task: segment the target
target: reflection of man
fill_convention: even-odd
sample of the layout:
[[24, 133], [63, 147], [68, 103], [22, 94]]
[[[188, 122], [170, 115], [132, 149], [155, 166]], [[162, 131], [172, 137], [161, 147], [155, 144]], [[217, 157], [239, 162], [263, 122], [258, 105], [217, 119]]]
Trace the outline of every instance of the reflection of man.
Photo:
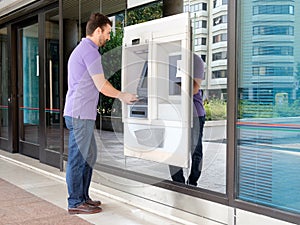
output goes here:
[[[197, 182], [201, 174], [203, 152], [202, 147], [202, 143], [203, 129], [205, 121], [205, 110], [203, 106], [202, 92], [200, 89], [201, 82], [204, 80], [204, 63], [198, 55], [194, 54], [194, 62], [193, 75], [194, 79], [193, 92], [193, 116], [192, 143], [192, 149], [191, 153], [192, 163], [189, 178], [188, 176], [187, 184], [197, 186]], [[183, 169], [179, 167], [170, 165], [169, 168], [171, 174], [172, 180], [181, 183], [185, 183], [185, 178], [183, 174]]]
[[107, 96], [117, 98], [126, 103], [131, 103], [137, 100], [136, 95], [121, 92], [113, 87], [105, 78], [101, 62], [101, 56], [98, 51], [98, 48], [105, 45], [106, 41], [110, 40], [110, 35], [112, 23], [109, 18], [99, 13], [92, 14], [86, 26], [86, 38], [83, 38], [71, 54], [68, 64], [68, 89], [64, 111], [66, 125], [70, 132], [69, 135], [68, 158], [66, 174], [66, 179], [68, 190], [68, 212], [71, 214], [88, 214], [101, 212], [101, 202], [92, 200], [89, 196], [89, 188], [92, 176], [93, 169], [97, 156], [97, 148], [94, 133], [94, 129], [97, 111], [97, 105], [100, 92]]

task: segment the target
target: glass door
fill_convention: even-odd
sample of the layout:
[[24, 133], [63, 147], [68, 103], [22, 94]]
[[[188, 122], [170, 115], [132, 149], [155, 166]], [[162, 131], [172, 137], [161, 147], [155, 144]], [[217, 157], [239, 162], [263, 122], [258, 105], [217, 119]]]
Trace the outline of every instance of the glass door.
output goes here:
[[17, 71], [16, 78], [17, 82], [16, 99], [17, 116], [18, 120], [13, 122], [16, 132], [15, 146], [20, 153], [40, 160], [42, 162], [57, 167], [62, 167], [62, 139], [63, 135], [61, 131], [63, 130], [62, 123], [60, 101], [60, 91], [61, 89], [59, 71], [59, 17], [58, 8], [41, 12], [31, 19], [22, 22], [16, 25], [17, 56], [14, 58], [17, 63]]
[[3, 149], [7, 149], [8, 147], [8, 141], [9, 137], [8, 132], [9, 134], [8, 127], [8, 104], [10, 100], [9, 96], [8, 85], [9, 84], [8, 77], [8, 43], [7, 28], [4, 28], [0, 29], [0, 81], [1, 79], [0, 86], [0, 148]]
[[62, 167], [62, 154], [61, 152], [63, 140], [62, 125], [60, 101], [60, 88], [61, 88], [59, 72], [59, 16], [58, 8], [45, 13], [43, 30], [44, 38], [43, 37], [45, 59], [43, 63], [44, 67], [44, 71], [42, 79], [43, 87], [41, 87], [43, 92], [43, 102], [41, 108], [43, 112], [41, 120], [41, 125], [42, 133], [44, 137], [40, 147], [42, 152], [44, 153], [40, 160], [57, 167]]
[[39, 126], [40, 122], [39, 113], [39, 81], [40, 77], [39, 66], [39, 50], [38, 27], [38, 23], [31, 23], [33, 24], [18, 28], [18, 92], [17, 97], [18, 101], [19, 129], [19, 149], [20, 153], [31, 156], [32, 157], [39, 158], [39, 154], [38, 150], [39, 144]]

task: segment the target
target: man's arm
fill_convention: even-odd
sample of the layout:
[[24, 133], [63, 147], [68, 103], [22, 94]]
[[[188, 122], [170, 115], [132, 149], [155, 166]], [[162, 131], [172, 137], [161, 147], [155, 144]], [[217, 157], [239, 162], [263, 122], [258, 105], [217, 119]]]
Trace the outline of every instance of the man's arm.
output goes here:
[[94, 83], [99, 92], [109, 97], [117, 98], [124, 102], [128, 104], [130, 104], [138, 100], [136, 96], [132, 94], [124, 92], [122, 92], [114, 88], [109, 81], [105, 78], [104, 74], [99, 74], [92, 76]]
[[202, 80], [198, 78], [194, 78], [193, 85], [193, 95], [198, 93], [199, 89], [200, 89]]

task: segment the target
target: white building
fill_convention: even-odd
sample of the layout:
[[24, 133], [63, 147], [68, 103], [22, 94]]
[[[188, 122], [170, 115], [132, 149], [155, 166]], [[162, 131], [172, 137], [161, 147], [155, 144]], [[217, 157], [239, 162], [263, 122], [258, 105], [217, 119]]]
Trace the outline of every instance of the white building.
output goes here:
[[192, 19], [194, 47], [194, 51], [202, 57], [206, 64], [206, 78], [204, 83], [203, 81], [203, 88], [206, 92], [206, 96], [226, 99], [227, 93], [227, 76], [228, 78], [227, 68], [227, 0], [215, 0], [211, 1], [207, 0], [184, 0], [184, 11], [189, 11]]

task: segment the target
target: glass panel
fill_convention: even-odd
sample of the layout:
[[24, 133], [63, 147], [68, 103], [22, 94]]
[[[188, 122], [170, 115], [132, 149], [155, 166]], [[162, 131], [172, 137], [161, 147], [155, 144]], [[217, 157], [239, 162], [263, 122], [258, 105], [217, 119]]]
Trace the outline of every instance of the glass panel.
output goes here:
[[[109, 18], [113, 21], [112, 32], [119, 31], [118, 34], [112, 34], [110, 38], [116, 40], [114, 47], [121, 46], [122, 40], [122, 27], [125, 23], [124, 17], [125, 17], [123, 12], [127, 4], [126, 0], [111, 1], [97, 0], [82, 1], [64, 0], [62, 2], [63, 13], [64, 41], [64, 65], [67, 65], [68, 59], [72, 51], [83, 37], [85, 36], [85, 27], [91, 13], [96, 12], [100, 12], [105, 15], [109, 15], [116, 12], [121, 12]], [[113, 106], [111, 98], [104, 97], [105, 101], [100, 107], [103, 113], [103, 118], [110, 121], [110, 111], [118, 112], [117, 119], [120, 122], [121, 114], [121, 102], [117, 103]], [[117, 69], [119, 75], [115, 76], [111, 73], [106, 74], [108, 78], [112, 77], [109, 81], [117, 88], [120, 89], [120, 65]], [[64, 153], [67, 154], [68, 140], [68, 130], [65, 129]], [[64, 85], [63, 89], [64, 91], [63, 96], [65, 96], [67, 91], [67, 76], [64, 76]], [[100, 115], [98, 115], [95, 128], [100, 129]], [[121, 58], [120, 50], [115, 60], [120, 62]], [[64, 66], [64, 74], [67, 74], [67, 66]], [[123, 129], [122, 126], [118, 126], [118, 130]], [[111, 122], [106, 123], [111, 127]]]
[[4, 28], [0, 29], [0, 81], [1, 79], [0, 88], [0, 137], [7, 139], [8, 139], [8, 92], [8, 49], [7, 44], [8, 46], [7, 33], [7, 28]]
[[46, 110], [45, 108], [46, 128], [47, 148], [59, 151], [61, 145], [60, 140], [61, 140], [60, 127], [60, 112], [59, 89], [59, 51], [59, 37], [58, 10], [54, 10], [46, 14], [46, 27], [45, 31], [46, 55], [46, 74], [45, 78], [46, 88]]
[[39, 109], [39, 69], [38, 65], [39, 61], [38, 48], [38, 24], [34, 24], [20, 29], [19, 32], [21, 40], [22, 52], [22, 80], [21, 87], [19, 95], [20, 125], [20, 140], [33, 143], [38, 143]]
[[238, 62], [243, 62], [239, 65], [238, 118], [237, 123], [238, 143], [237, 148], [238, 162], [238, 198], [247, 201], [289, 211], [300, 212], [300, 197], [299, 193], [300, 181], [300, 141], [299, 137], [300, 125], [300, 100], [299, 82], [300, 48], [299, 43], [300, 33], [296, 32], [300, 27], [293, 9], [299, 9], [300, 1], [282, 1], [279, 6], [276, 1], [250, 1], [242, 0], [241, 5], [241, 19], [240, 49]]
[[[193, 28], [193, 51], [200, 56], [205, 62], [205, 72], [206, 78], [202, 82], [201, 87], [205, 101], [206, 119], [203, 136], [203, 160], [202, 171], [198, 186], [210, 190], [225, 193], [226, 187], [226, 117], [227, 77], [227, 1], [218, 1], [213, 10], [208, 7], [199, 0], [189, 8], [197, 9], [197, 13], [192, 13], [191, 16]], [[98, 163], [106, 164], [164, 179], [171, 179], [168, 165], [131, 157], [125, 157], [123, 152], [124, 146], [124, 140], [123, 125], [120, 113], [120, 101], [102, 96], [99, 107], [100, 116], [97, 119], [95, 133], [99, 148], [99, 152]], [[64, 61], [66, 65], [69, 55], [84, 34], [86, 22], [90, 13], [96, 11], [106, 13], [109, 6], [101, 1], [91, 1], [95, 4], [90, 4], [86, 2], [81, 3], [80, 8], [78, 1], [63, 0], [64, 24], [64, 49], [65, 55]], [[124, 25], [128, 26], [162, 17], [162, 1], [157, 1], [156, 3], [134, 8], [126, 11], [127, 15], [121, 14], [111, 16], [114, 22], [113, 31], [118, 30], [122, 30]], [[122, 33], [112, 36], [105, 48], [100, 50], [104, 67], [106, 62], [113, 62], [113, 66], [107, 66], [113, 68], [114, 72], [105, 73], [115, 87], [120, 88], [120, 63], [121, 57], [120, 50], [122, 43]], [[172, 89], [168, 90], [168, 94], [171, 93], [171, 99], [176, 100], [176, 95], [179, 94], [180, 87], [175, 85]], [[65, 129], [65, 152], [67, 152], [68, 140], [68, 131]], [[217, 23], [208, 25], [207, 21], [213, 21], [214, 17], [223, 20]], [[141, 73], [142, 72], [144, 64], [141, 59], [139, 65]], [[190, 169], [185, 167], [184, 172], [186, 178]], [[170, 61], [176, 58], [176, 52], [172, 55]], [[216, 58], [212, 61], [212, 54], [216, 54]], [[185, 0], [184, 4], [189, 5], [190, 1]], [[212, 40], [215, 35], [215, 43], [207, 40]], [[165, 83], [169, 86], [175, 83]], [[164, 48], [161, 44], [159, 47]], [[110, 58], [113, 54], [114, 58]]]
[[[201, 88], [204, 92], [205, 103], [209, 99], [209, 104], [205, 104], [207, 118], [203, 136], [203, 164], [201, 176], [198, 183], [198, 187], [207, 189], [218, 192], [225, 193], [226, 187], [226, 123], [227, 63], [227, 36], [224, 34], [220, 36], [220, 42], [213, 46], [207, 46], [209, 42], [202, 42], [197, 47], [195, 42], [194, 51], [204, 59], [206, 66], [205, 70], [206, 78], [202, 83]], [[151, 161], [125, 156], [122, 151], [124, 144], [124, 140], [123, 131], [117, 128], [123, 125], [113, 109], [110, 113], [110, 118], [105, 118], [101, 117], [101, 125], [102, 129], [97, 136], [101, 141], [100, 153], [98, 158], [98, 162], [118, 167], [163, 179], [171, 180], [168, 165]], [[137, 62], [126, 67], [126, 74], [130, 74], [125, 79], [136, 76], [126, 88], [129, 91], [135, 93], [137, 84], [143, 70], [145, 59], [147, 57], [149, 49], [142, 45], [136, 45], [135, 49], [130, 51], [131, 47], [127, 47], [126, 58]], [[162, 69], [156, 73], [165, 74], [163, 70], [168, 71], [177, 68], [177, 57], [182, 57], [177, 54], [182, 50], [178, 47], [180, 43], [166, 41], [166, 45], [160, 43], [156, 43], [157, 52], [162, 54], [155, 55], [157, 61], [165, 62], [163, 53], [168, 52], [168, 62], [159, 68]], [[168, 82], [158, 82], [159, 90], [169, 96], [167, 100], [176, 102], [181, 94], [179, 85], [173, 85], [177, 82], [170, 82], [167, 77]], [[225, 20], [221, 23], [214, 26], [219, 28], [209, 36], [208, 28], [205, 26], [194, 30], [193, 40], [204, 38], [208, 40], [212, 39], [212, 35], [218, 35], [220, 30], [227, 30], [227, 23]], [[143, 10], [150, 10], [146, 7], [128, 10], [127, 21], [127, 25], [132, 25], [138, 22], [144, 22], [148, 20], [143, 17], [136, 16]], [[197, 16], [192, 15], [193, 26], [196, 22], [207, 21], [210, 17]], [[223, 4], [219, 9], [224, 15], [224, 19], [227, 15], [227, 4]], [[149, 114], [147, 110], [142, 112], [137, 110], [138, 115], [147, 119]], [[213, 62], [211, 57], [205, 57], [217, 53], [221, 55]], [[161, 117], [165, 116], [165, 112], [162, 108], [156, 113]], [[184, 168], [183, 172], [186, 178], [189, 174], [190, 168]], [[100, 113], [107, 111], [104, 104]], [[115, 106], [117, 101], [112, 101], [112, 105]], [[126, 108], [124, 114], [129, 115]], [[169, 65], [169, 60], [174, 61], [170, 63], [170, 67], [165, 65]], [[135, 19], [135, 17], [142, 18], [141, 20]], [[111, 40], [108, 44], [113, 42], [116, 40]], [[136, 68], [137, 73], [132, 68]], [[207, 51], [213, 47], [213, 50]], [[105, 54], [102, 59], [105, 60]], [[110, 132], [111, 129], [116, 132]], [[111, 46], [116, 46], [112, 43]], [[156, 10], [157, 8], [151, 7]]]
[[[222, 193], [226, 193], [226, 140], [227, 114], [226, 110], [227, 106], [227, 1], [223, 0], [213, 0], [211, 7], [207, 7], [203, 1], [198, 0], [196, 1], [184, 0], [184, 7], [185, 11], [189, 11], [191, 16], [193, 33], [192, 37], [193, 43], [193, 52], [201, 57], [205, 64], [205, 79], [201, 82], [200, 90], [202, 90], [203, 102], [206, 113], [202, 141], [203, 145], [202, 168], [198, 186], [202, 188]], [[185, 171], [187, 177], [189, 174], [189, 170]], [[208, 24], [207, 21], [213, 21]]]
[[173, 41], [171, 36], [169, 41], [167, 39], [165, 43], [155, 43], [155, 54], [154, 59], [157, 65], [157, 78], [156, 84], [158, 92], [157, 95], [158, 95], [157, 106], [158, 113], [157, 115], [158, 119], [176, 121], [180, 121], [188, 119], [183, 115], [184, 110], [182, 108], [185, 102], [185, 94], [189, 94], [180, 90], [183, 84], [183, 78], [186, 73], [186, 65], [184, 65], [183, 54], [188, 54], [188, 50], [186, 53], [182, 47], [183, 45], [181, 40]]
[[[66, 96], [68, 80], [67, 71], [67, 65], [69, 57], [72, 51], [76, 46], [80, 39], [82, 35], [81, 32], [81, 26], [79, 26], [80, 22], [79, 20], [80, 16], [78, 13], [79, 11], [79, 1], [68, 0], [64, 0], [62, 1], [63, 5], [63, 25], [64, 33], [63, 37], [64, 49], [63, 60], [64, 64], [63, 69], [64, 67], [64, 73], [63, 80], [64, 78], [63, 86], [64, 84], [63, 91], [64, 91], [63, 96], [64, 97]], [[68, 154], [68, 146], [69, 130], [65, 128], [64, 131], [64, 154]]]

